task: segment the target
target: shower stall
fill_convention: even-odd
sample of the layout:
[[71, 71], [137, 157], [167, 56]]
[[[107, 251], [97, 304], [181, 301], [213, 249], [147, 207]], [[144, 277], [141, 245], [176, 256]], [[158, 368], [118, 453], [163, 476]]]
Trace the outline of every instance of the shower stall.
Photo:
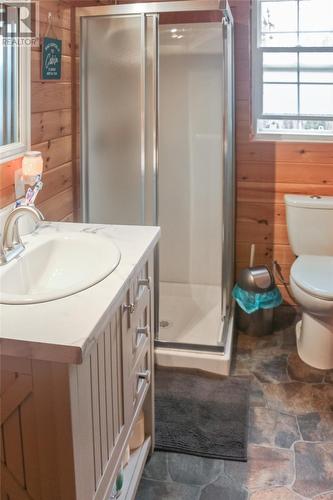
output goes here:
[[162, 236], [156, 256], [156, 321], [155, 343], [157, 364], [196, 368], [223, 374], [228, 374], [231, 356], [234, 310], [231, 296], [234, 268], [234, 135], [233, 19], [226, 0], [194, 0], [78, 8], [80, 39], [80, 72], [81, 198], [82, 220], [86, 222], [114, 224], [160, 225]]

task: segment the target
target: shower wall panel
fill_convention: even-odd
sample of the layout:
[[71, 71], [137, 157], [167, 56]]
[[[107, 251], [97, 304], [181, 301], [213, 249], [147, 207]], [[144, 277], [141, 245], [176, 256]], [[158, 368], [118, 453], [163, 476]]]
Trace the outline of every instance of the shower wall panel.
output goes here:
[[159, 223], [162, 229], [162, 238], [160, 246], [161, 281], [185, 283], [220, 285], [221, 281], [222, 173], [222, 119], [223, 105], [222, 60], [222, 28], [220, 23], [198, 23], [200, 24], [168, 25], [160, 26], [160, 127], [159, 176]]

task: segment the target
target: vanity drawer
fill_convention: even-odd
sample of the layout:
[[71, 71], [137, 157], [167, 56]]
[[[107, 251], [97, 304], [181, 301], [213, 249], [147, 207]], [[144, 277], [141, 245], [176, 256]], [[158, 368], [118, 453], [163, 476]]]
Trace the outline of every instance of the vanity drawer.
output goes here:
[[133, 318], [133, 327], [129, 331], [131, 338], [131, 360], [130, 364], [131, 370], [136, 363], [138, 358], [143, 350], [145, 350], [150, 343], [150, 338], [151, 334], [150, 329], [150, 294], [147, 289], [142, 295], [138, 306]]
[[151, 372], [150, 357], [149, 350], [147, 347], [142, 353], [139, 360], [137, 362], [133, 371], [131, 375], [131, 383], [132, 409], [133, 413], [135, 412], [137, 407], [141, 404], [150, 385]]
[[133, 281], [133, 293], [134, 303], [135, 303], [139, 302], [141, 297], [144, 292], [147, 288], [150, 292], [151, 284], [151, 278], [149, 275], [149, 266], [147, 261], [142, 267], [139, 272], [135, 277]]
[[[123, 307], [124, 311], [127, 311], [127, 328], [130, 329], [140, 326], [142, 327], [146, 325], [138, 323], [142, 320], [142, 316], [145, 309], [150, 307], [150, 287], [149, 282], [151, 281], [147, 278], [143, 285], [143, 280], [138, 276], [133, 279], [130, 289], [127, 295], [127, 300]], [[149, 325], [149, 314], [147, 314], [147, 325]]]

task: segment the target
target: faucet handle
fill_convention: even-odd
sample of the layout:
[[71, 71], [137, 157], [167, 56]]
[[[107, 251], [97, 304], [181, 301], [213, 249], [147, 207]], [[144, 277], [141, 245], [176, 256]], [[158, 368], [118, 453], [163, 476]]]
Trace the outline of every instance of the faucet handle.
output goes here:
[[13, 250], [15, 255], [24, 250], [24, 246], [19, 233], [18, 222], [21, 217], [25, 215], [30, 215], [36, 223], [37, 221], [45, 220], [43, 214], [35, 206], [19, 205], [11, 211], [6, 220], [3, 231], [2, 246], [4, 252], [7, 263], [9, 260], [8, 252]]

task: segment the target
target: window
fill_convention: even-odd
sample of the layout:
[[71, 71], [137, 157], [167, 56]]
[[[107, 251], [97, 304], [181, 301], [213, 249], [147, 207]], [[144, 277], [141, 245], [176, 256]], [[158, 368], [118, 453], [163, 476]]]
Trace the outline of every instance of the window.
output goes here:
[[252, 107], [254, 136], [258, 139], [277, 140], [333, 140], [333, 0], [253, 0], [252, 27]]
[[14, 158], [27, 150], [29, 144], [30, 116], [30, 46], [24, 44], [19, 36], [20, 16], [20, 8], [16, 6], [12, 6], [8, 3], [0, 3], [0, 161], [7, 161]]

